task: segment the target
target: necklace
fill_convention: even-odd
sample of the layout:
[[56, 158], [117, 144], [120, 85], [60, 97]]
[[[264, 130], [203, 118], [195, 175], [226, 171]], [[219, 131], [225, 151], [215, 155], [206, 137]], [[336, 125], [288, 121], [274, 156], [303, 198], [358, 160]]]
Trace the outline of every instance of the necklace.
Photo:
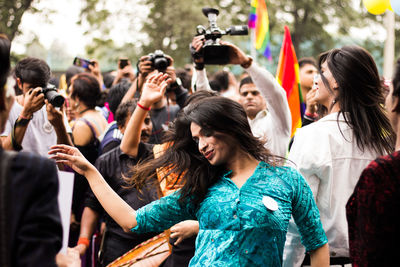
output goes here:
[[88, 108], [84, 109], [84, 110], [79, 112], [79, 114], [82, 114], [87, 111], [91, 109], [92, 108]]

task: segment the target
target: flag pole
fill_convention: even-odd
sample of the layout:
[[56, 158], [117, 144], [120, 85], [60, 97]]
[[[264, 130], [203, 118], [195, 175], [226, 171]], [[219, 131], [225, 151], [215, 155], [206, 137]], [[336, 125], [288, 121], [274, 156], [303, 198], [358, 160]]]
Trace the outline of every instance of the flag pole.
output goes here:
[[256, 35], [255, 29], [250, 29], [251, 44], [250, 47], [250, 55], [255, 61], [256, 59], [256, 49], [254, 44], [255, 44], [256, 37], [255, 33]]
[[390, 79], [392, 76], [394, 64], [395, 56], [395, 26], [394, 28], [395, 20], [395, 15], [393, 11], [388, 10], [386, 13], [384, 22], [385, 22], [386, 29], [387, 33], [387, 37], [385, 42], [384, 55], [384, 68], [383, 75], [386, 79]]

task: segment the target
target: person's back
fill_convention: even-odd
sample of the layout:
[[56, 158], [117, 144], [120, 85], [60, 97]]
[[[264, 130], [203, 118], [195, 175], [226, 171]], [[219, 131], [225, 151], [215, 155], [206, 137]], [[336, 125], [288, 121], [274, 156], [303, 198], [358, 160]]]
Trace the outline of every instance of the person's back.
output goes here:
[[[0, 142], [0, 266], [56, 266], [56, 255], [61, 248], [62, 238], [62, 230], [57, 198], [58, 186], [58, 180], [55, 163], [45, 158], [29, 153], [20, 153], [4, 151]], [[14, 100], [11, 86], [5, 86], [10, 66], [10, 43], [6, 36], [0, 34], [0, 77], [0, 133], [4, 130], [6, 121]]]
[[[6, 177], [2, 177], [1, 184], [1, 195], [2, 201], [1, 215], [4, 229], [0, 230], [2, 238], [5, 234], [8, 241], [5, 245], [9, 248], [1, 248], [8, 250], [10, 259], [10, 266], [56, 266], [56, 255], [61, 248], [62, 240], [62, 230], [57, 198], [58, 186], [58, 179], [55, 163], [49, 160], [31, 153], [21, 152], [14, 156], [7, 166], [1, 166], [8, 170]], [[4, 153], [10, 153], [0, 149], [1, 159], [2, 164], [6, 158]]]

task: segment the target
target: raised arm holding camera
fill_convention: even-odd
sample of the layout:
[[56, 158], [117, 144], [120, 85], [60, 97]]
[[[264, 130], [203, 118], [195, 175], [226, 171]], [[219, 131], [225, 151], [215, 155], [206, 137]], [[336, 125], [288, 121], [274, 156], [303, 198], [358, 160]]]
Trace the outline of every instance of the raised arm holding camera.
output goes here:
[[[161, 50], [157, 50], [153, 53], [141, 57], [137, 64], [138, 70], [138, 76], [121, 102], [124, 102], [134, 98], [136, 91], [141, 92], [141, 88], [149, 75], [149, 74], [157, 72], [166, 73], [171, 80], [171, 82], [167, 89], [163, 98], [157, 102], [146, 108], [150, 111], [150, 114], [153, 125], [153, 131], [149, 143], [153, 143], [158, 144], [162, 142], [162, 136], [164, 132], [168, 127], [168, 124], [173, 121], [181, 107], [183, 106], [188, 96], [188, 90], [183, 87], [180, 81], [176, 76], [173, 58], [164, 54]], [[168, 97], [172, 98], [172, 96], [178, 105], [170, 105], [168, 101]]]
[[[73, 145], [67, 132], [71, 132], [67, 121], [63, 111], [63, 97], [57, 93], [55, 89], [47, 85], [50, 75], [50, 69], [45, 61], [35, 58], [26, 58], [17, 63], [15, 70], [18, 86], [24, 93], [16, 97], [16, 101], [11, 110], [6, 124], [5, 131], [1, 134], [1, 138], [3, 146], [6, 150], [21, 150], [34, 152], [43, 156], [47, 156], [47, 152], [52, 145], [57, 144], [64, 144]], [[59, 106], [59, 110], [54, 107]]]
[[[240, 83], [239, 92], [240, 96], [239, 101], [245, 110], [253, 133], [256, 136], [267, 141], [266, 146], [273, 154], [285, 157], [290, 139], [291, 127], [291, 116], [284, 89], [279, 84], [271, 73], [256, 64], [251, 57], [247, 56], [240, 48], [228, 42], [219, 41], [220, 45], [224, 46], [227, 51], [226, 55], [228, 64], [236, 64], [241, 66], [250, 76], [243, 78]], [[191, 45], [191, 50], [194, 60], [197, 76], [196, 86], [197, 90], [211, 90], [209, 85], [204, 67], [203, 48], [206, 41], [205, 36], [200, 35], [193, 38]]]

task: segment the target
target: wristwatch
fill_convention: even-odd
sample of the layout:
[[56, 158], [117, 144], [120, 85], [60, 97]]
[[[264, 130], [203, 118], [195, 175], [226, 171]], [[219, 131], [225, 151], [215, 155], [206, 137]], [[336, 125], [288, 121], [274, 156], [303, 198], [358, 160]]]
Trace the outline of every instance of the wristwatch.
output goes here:
[[34, 117], [32, 116], [33, 117], [26, 119], [28, 118], [22, 118], [20, 115], [15, 122], [15, 126], [24, 126], [28, 125], [29, 121]]

